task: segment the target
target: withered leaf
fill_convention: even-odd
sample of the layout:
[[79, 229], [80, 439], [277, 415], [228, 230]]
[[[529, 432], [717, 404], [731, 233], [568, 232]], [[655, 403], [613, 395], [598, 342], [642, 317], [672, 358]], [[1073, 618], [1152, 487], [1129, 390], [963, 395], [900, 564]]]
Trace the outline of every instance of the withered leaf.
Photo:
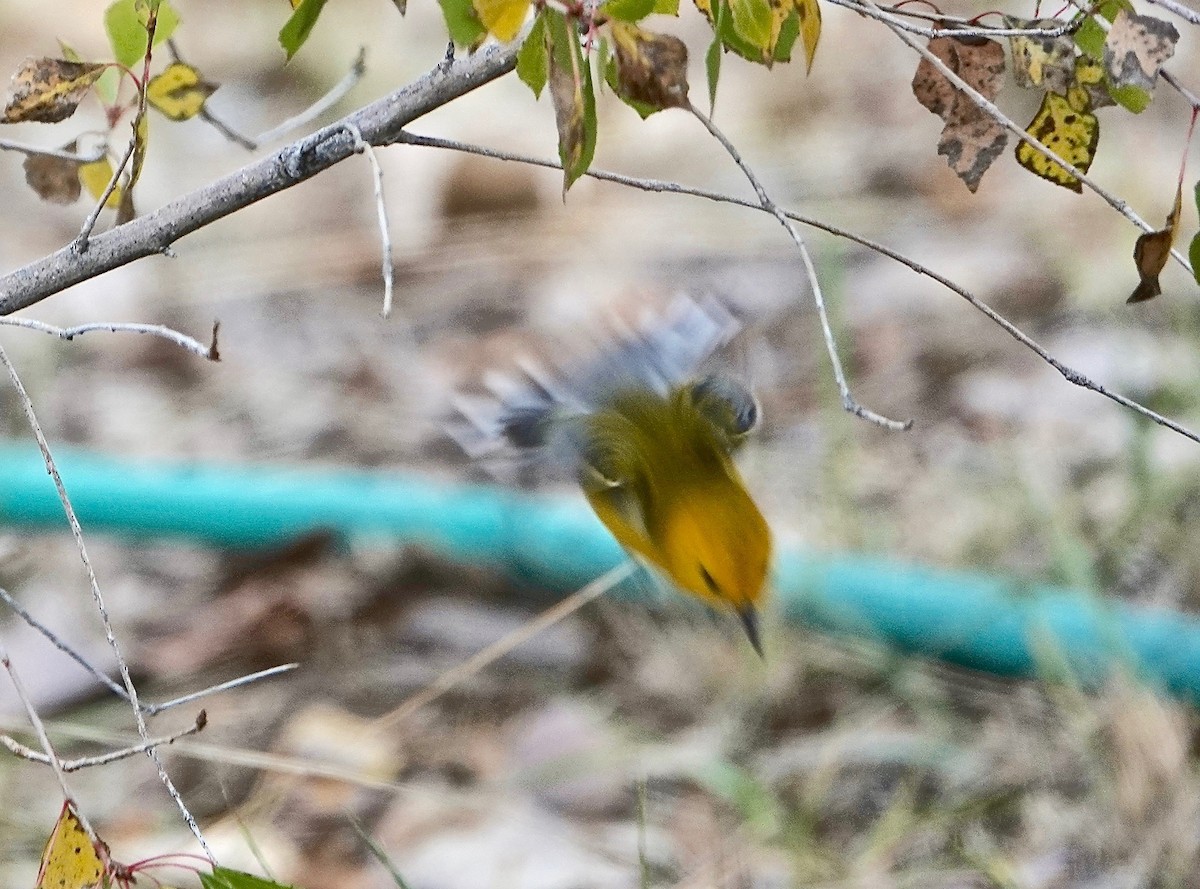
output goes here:
[[[80, 197], [82, 189], [79, 173], [80, 163], [55, 156], [34, 154], [26, 157], [23, 165], [27, 184], [35, 191], [42, 200], [58, 204], [72, 204]], [[74, 141], [63, 147], [62, 151], [75, 152], [78, 144]]]
[[595, 150], [597, 127], [593, 87], [589, 65], [584, 61], [573, 23], [569, 25], [562, 13], [547, 10], [545, 35], [548, 60], [548, 80], [559, 137], [559, 153], [564, 173], [564, 194], [570, 187], [590, 166]]
[[[947, 157], [949, 165], [973, 193], [977, 189], [982, 175], [1007, 144], [1007, 134], [1001, 125], [948, 80], [931, 62], [923, 57], [913, 78], [912, 88], [914, 95], [923, 106], [945, 121], [937, 152]], [[928, 49], [951, 70], [987, 99], [994, 99], [1002, 85], [1005, 62], [1003, 48], [998, 42], [982, 38], [960, 38], [941, 37], [930, 39]]]
[[687, 46], [676, 37], [650, 32], [628, 23], [614, 21], [611, 26], [617, 69], [618, 91], [621, 96], [660, 109], [675, 107], [688, 107], [687, 58]]
[[1114, 20], [1105, 43], [1104, 58], [1106, 72], [1114, 87], [1136, 87], [1148, 93], [1152, 92], [1161, 66], [1173, 55], [1179, 35], [1175, 27], [1167, 21], [1122, 10]]
[[12, 95], [0, 118], [0, 122], [21, 122], [28, 121], [54, 123], [69, 118], [92, 85], [108, 66], [102, 63], [88, 63], [49, 58], [27, 58], [13, 77], [11, 83]]
[[[1026, 131], [1050, 150], [1082, 172], [1086, 173], [1094, 157], [1099, 137], [1099, 123], [1094, 114], [1074, 108], [1067, 98], [1049, 91], [1044, 97], [1038, 112]], [[1078, 193], [1082, 191], [1082, 183], [1058, 162], [1051, 160], [1023, 140], [1017, 146], [1016, 157], [1019, 164], [1040, 177]]]
[[[1062, 34], [1057, 37], [1010, 36], [1009, 40], [1013, 62], [1013, 73], [1016, 83], [1023, 88], [1041, 88], [1064, 94], [1075, 79], [1075, 46], [1073, 38], [1068, 34]], [[1061, 26], [1062, 22], [1052, 19], [1025, 20], [1005, 15], [1004, 20], [1006, 27], [1017, 29], [1034, 29], [1047, 30]]]
[[1176, 191], [1174, 204], [1163, 229], [1141, 235], [1135, 243], [1134, 258], [1140, 281], [1126, 303], [1136, 303], [1148, 300], [1162, 293], [1158, 277], [1163, 270], [1169, 257], [1181, 212], [1182, 200], [1182, 181]]

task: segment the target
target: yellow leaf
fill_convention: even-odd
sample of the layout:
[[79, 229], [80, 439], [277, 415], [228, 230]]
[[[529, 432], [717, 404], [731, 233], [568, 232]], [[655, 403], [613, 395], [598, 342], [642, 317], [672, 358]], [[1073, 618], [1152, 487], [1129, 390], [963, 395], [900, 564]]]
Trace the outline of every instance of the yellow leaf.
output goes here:
[[[1086, 174], [1094, 157], [1099, 137], [1099, 122], [1093, 113], [1077, 111], [1064, 96], [1047, 91], [1038, 113], [1027, 129], [1028, 133], [1064, 160]], [[1046, 157], [1023, 140], [1016, 147], [1016, 157], [1019, 164], [1039, 177], [1079, 193], [1083, 190], [1080, 181], [1060, 164]]]
[[794, 0], [796, 10], [799, 16], [800, 24], [800, 34], [804, 43], [806, 62], [806, 74], [811, 71], [821, 31], [822, 22], [820, 8], [817, 0]]
[[174, 62], [161, 73], [150, 80], [147, 86], [147, 102], [168, 118], [178, 121], [188, 120], [200, 113], [207, 98], [217, 89], [217, 85], [204, 81], [200, 72], [192, 66], [179, 62]]
[[[1018, 86], [1029, 89], [1036, 88], [1048, 89], [1064, 95], [1075, 78], [1075, 46], [1073, 38], [1067, 33], [1055, 38], [1044, 38], [1016, 35], [1009, 37], [1013, 63], [1013, 74]], [[1048, 30], [1059, 26], [1063, 23], [1054, 19], [1040, 19], [1028, 21], [1011, 16], [1004, 16], [1005, 27], [1016, 29], [1035, 29]]]
[[0, 122], [20, 122], [29, 121], [53, 123], [67, 119], [73, 114], [79, 103], [106, 68], [106, 64], [75, 62], [64, 59], [42, 58], [27, 58], [13, 77], [11, 83], [12, 96], [0, 118]]
[[105, 881], [107, 870], [105, 861], [98, 852], [91, 838], [83, 827], [70, 801], [63, 804], [59, 818], [45, 847], [35, 889], [99, 889]]
[[[99, 200], [113, 175], [113, 167], [108, 157], [104, 157], [97, 161], [79, 166], [79, 178], [82, 184], [95, 200]], [[119, 184], [106, 201], [105, 208], [113, 209], [119, 206], [121, 198], [121, 188]]]
[[1099, 61], [1081, 55], [1075, 62], [1075, 80], [1066, 93], [1067, 98], [1072, 107], [1081, 112], [1092, 111], [1102, 107], [1108, 107], [1116, 104], [1109, 91], [1103, 66]]
[[525, 21], [530, 5], [530, 0], [471, 0], [480, 20], [490, 34], [502, 42], [508, 42], [516, 37]]

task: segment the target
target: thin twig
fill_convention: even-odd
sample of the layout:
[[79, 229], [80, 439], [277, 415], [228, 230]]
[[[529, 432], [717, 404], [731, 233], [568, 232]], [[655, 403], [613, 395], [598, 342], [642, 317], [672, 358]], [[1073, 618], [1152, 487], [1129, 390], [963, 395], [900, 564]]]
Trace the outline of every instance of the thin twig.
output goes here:
[[[58, 649], [69, 657], [117, 695], [128, 701], [129, 695], [125, 688], [88, 662], [85, 658], [64, 642], [51, 630], [35, 618], [4, 589], [0, 587], [0, 598], [21, 617], [24, 622], [40, 633]], [[162, 703], [146, 703], [139, 701], [138, 705], [148, 716], [154, 716], [164, 711], [208, 696], [290, 671], [298, 667], [298, 663], [290, 663], [262, 670], [216, 684]]]
[[[879, 19], [903, 42], [925, 59], [959, 90], [968, 96], [974, 104], [994, 119], [1007, 130], [1050, 160], [1059, 165], [1144, 232], [1151, 232], [1155, 229], [1128, 206], [1127, 202], [1113, 195], [1076, 167], [1058, 155], [1008, 117], [993, 103], [976, 90], [932, 52], [894, 23], [885, 19]], [[1192, 274], [1190, 262], [1176, 249], [1172, 248], [1171, 254], [1182, 267]], [[860, 0], [865, 7], [881, 12], [874, 0]]]
[[[123, 686], [95, 667], [47, 627], [35, 618], [4, 589], [0, 587], [0, 598], [21, 617], [24, 622], [41, 634], [60, 651], [69, 657], [117, 695], [129, 702], [129, 694]], [[229, 690], [296, 669], [300, 664], [289, 663], [262, 670], [225, 681], [162, 703], [147, 703], [139, 701], [138, 706], [149, 716], [154, 716], [169, 709]]]
[[1200, 25], [1200, 13], [1174, 0], [1146, 0], [1151, 4], [1159, 6], [1168, 11], [1186, 20], [1193, 25]]
[[[143, 62], [142, 80], [138, 86], [138, 104], [131, 126], [131, 136], [122, 158], [115, 167], [112, 175], [98, 201], [89, 214], [72, 246], [77, 254], [87, 253], [89, 239], [102, 211], [116, 188], [121, 176], [137, 149], [139, 138], [139, 130], [146, 113], [151, 60], [157, 21], [157, 13], [152, 11], [146, 23], [146, 46]], [[133, 178], [132, 171], [125, 189], [133, 188]], [[128, 199], [130, 195], [123, 196]]]
[[850, 391], [838, 352], [816, 268], [804, 241], [787, 215], [769, 196], [757, 176], [747, 164], [735, 147], [705, 114], [693, 105], [688, 109], [719, 142], [742, 171], [756, 192], [761, 207], [776, 218], [788, 233], [800, 252], [820, 322], [827, 352], [831, 362], [844, 409], [848, 412], [881, 427], [895, 431], [903, 431], [911, 428], [913, 420], [901, 421], [893, 420], [869, 410], [858, 403]]
[[151, 335], [163, 338], [200, 357], [212, 361], [219, 361], [218, 338], [219, 322], [214, 322], [211, 343], [207, 346], [188, 336], [165, 326], [140, 323], [108, 322], [94, 322], [67, 328], [62, 328], [32, 319], [22, 318], [0, 317], [0, 325], [12, 326], [47, 333], [68, 341], [92, 331], [127, 332]]
[[631, 575], [638, 567], [632, 560], [626, 560], [593, 580], [574, 593], [541, 612], [529, 622], [486, 647], [457, 666], [443, 673], [423, 689], [413, 694], [394, 709], [374, 720], [369, 727], [374, 731], [388, 730], [403, 722], [418, 710], [546, 629], [611, 589]]
[[[1156, 423], [1200, 444], [1199, 434], [1131, 399], [1112, 391], [1055, 358], [1049, 351], [986, 303], [957, 283], [899, 252], [863, 236], [820, 220], [789, 211], [784, 212], [789, 219], [853, 242], [905, 265], [917, 274], [928, 277], [960, 296], [1062, 375], [1068, 382], [1096, 393], [1138, 413]], [[686, 186], [674, 182], [634, 177], [591, 168], [585, 175], [592, 178], [648, 192], [686, 195], [765, 212], [770, 212], [756, 202], [709, 190]], [[406, 132], [397, 141], [405, 144], [446, 149], [561, 171], [560, 162], [510, 153], [441, 138], [417, 135]]]
[[42, 156], [54, 158], [83, 165], [101, 160], [107, 154], [107, 147], [102, 145], [95, 149], [88, 156], [56, 149], [48, 149], [15, 142], [5, 139], [0, 139], [0, 150], [9, 150], [33, 156]]
[[[71, 760], [63, 760], [58, 762], [64, 774], [90, 767], [103, 765], [145, 752], [151, 748], [168, 745], [181, 738], [196, 734], [204, 729], [207, 723], [206, 711], [201, 710], [192, 726], [175, 734], [154, 739], [129, 747], [103, 754]], [[43, 764], [54, 764], [56, 759], [28, 748], [7, 735], [0, 734], [0, 743], [16, 756], [26, 760]]]
[[385, 318], [390, 317], [392, 311], [394, 286], [394, 268], [392, 244], [387, 211], [384, 198], [382, 169], [372, 146], [364, 140], [360, 131], [353, 123], [347, 123], [347, 129], [355, 139], [355, 151], [365, 155], [370, 163], [373, 173], [373, 189], [381, 241], [382, 263], [382, 275], [384, 283], [384, 295], [381, 315]]
[[72, 799], [73, 795], [68, 787], [61, 759], [56, 754], [48, 737], [44, 726], [8, 654], [6, 647], [0, 641], [0, 661], [7, 671], [15, 691], [25, 710], [44, 753], [47, 762], [53, 769], [65, 799]]
[[[365, 73], [365, 47], [361, 47], [348, 73], [324, 95], [305, 110], [255, 138], [245, 136], [209, 110], [206, 103], [201, 109], [199, 117], [214, 127], [228, 139], [248, 150], [256, 150], [264, 144], [278, 139], [307, 125], [334, 106], [357, 85]], [[173, 37], [166, 42], [174, 61], [185, 62]]]
[[365, 47], [361, 47], [348, 73], [323, 96], [302, 112], [284, 121], [275, 127], [261, 134], [254, 140], [259, 146], [279, 139], [306, 126], [333, 107], [358, 84], [365, 72]]
[[[114, 654], [119, 672], [133, 710], [139, 736], [143, 742], [149, 742], [150, 738], [144, 714], [139, 704], [137, 692], [113, 629], [99, 584], [86, 549], [80, 525], [25, 387], [3, 348], [0, 346], [0, 360], [9, 375], [28, 423], [35, 436], [48, 472], [52, 477], [85, 570], [91, 590], [93, 601], [100, 615], [105, 637]], [[157, 768], [160, 779], [176, 804], [206, 855], [215, 861], [195, 819], [180, 796], [155, 749], [151, 747], [145, 751]]]
[[951, 18], [921, 15], [916, 17], [925, 18], [951, 27], [923, 27], [904, 20], [901, 15], [914, 15], [908, 11], [882, 8], [877, 12], [853, 0], [826, 0], [828, 2], [904, 30], [912, 34], [928, 38], [949, 37], [957, 38], [1024, 37], [1034, 40], [1048, 40], [1074, 33], [1082, 23], [1082, 18], [1066, 21], [1061, 25], [1050, 28], [1021, 28], [981, 26], [966, 22], [959, 23]]
[[51, 630], [35, 618], [27, 611], [4, 589], [0, 587], [0, 598], [21, 617], [24, 622], [40, 633], [62, 652], [68, 656], [116, 694], [128, 700], [128, 694], [124, 688], [103, 672], [96, 668], [64, 642]]
[[147, 704], [144, 708], [147, 714], [153, 716], [166, 710], [204, 698], [209, 696], [294, 670], [299, 667], [299, 663], [289, 663], [265, 669], [229, 680], [158, 704]]

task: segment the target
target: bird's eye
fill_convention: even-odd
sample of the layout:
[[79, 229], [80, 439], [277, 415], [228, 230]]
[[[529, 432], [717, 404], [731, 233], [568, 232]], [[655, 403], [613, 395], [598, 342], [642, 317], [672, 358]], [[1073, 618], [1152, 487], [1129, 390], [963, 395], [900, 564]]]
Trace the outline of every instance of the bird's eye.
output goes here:
[[758, 423], [758, 406], [751, 392], [738, 381], [723, 375], [711, 374], [692, 386], [692, 400], [707, 417], [719, 427], [734, 435], [743, 435], [751, 431]]

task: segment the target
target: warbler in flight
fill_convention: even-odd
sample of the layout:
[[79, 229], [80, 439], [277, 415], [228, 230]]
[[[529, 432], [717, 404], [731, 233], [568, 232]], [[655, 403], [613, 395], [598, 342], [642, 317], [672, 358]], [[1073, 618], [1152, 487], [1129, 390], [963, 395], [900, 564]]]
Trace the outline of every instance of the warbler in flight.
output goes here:
[[575, 477], [598, 518], [628, 552], [654, 567], [677, 587], [713, 606], [735, 611], [757, 653], [763, 654], [758, 616], [765, 589], [771, 550], [770, 530], [731, 458], [758, 421], [758, 406], [748, 389], [730, 375], [700, 372], [707, 359], [739, 330], [737, 322], [724, 308], [681, 298], [651, 323], [626, 335], [580, 366], [550, 374], [526, 365], [522, 379], [496, 379], [492, 385], [495, 398], [485, 401], [460, 400], [460, 409], [475, 428], [474, 440], [458, 436], [469, 452], [481, 455], [501, 449], [530, 455], [537, 469], [564, 468]]

